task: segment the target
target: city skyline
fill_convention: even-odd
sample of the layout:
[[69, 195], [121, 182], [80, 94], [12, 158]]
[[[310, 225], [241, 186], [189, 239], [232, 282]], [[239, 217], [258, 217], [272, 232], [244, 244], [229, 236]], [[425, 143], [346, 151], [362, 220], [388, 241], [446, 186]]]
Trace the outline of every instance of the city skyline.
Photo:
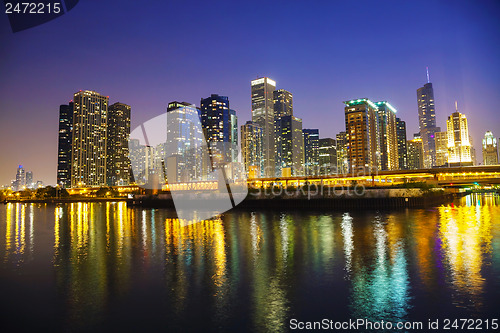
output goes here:
[[[10, 33], [5, 17], [0, 23], [0, 36], [10, 48], [3, 53], [6, 60], [2, 66], [0, 102], [1, 117], [0, 140], [11, 143], [2, 148], [2, 164], [0, 168], [0, 184], [9, 184], [17, 165], [22, 164], [34, 172], [36, 178], [55, 185], [57, 162], [57, 106], [69, 101], [68, 96], [80, 89], [91, 89], [110, 96], [110, 102], [125, 102], [133, 108], [131, 128], [163, 112], [169, 100], [197, 102], [199, 98], [217, 94], [229, 97], [241, 124], [252, 118], [248, 82], [264, 75], [278, 82], [278, 87], [294, 93], [294, 115], [304, 120], [304, 128], [318, 128], [322, 138], [333, 137], [344, 129], [342, 101], [361, 96], [369, 96], [374, 100], [387, 100], [398, 109], [398, 116], [407, 123], [408, 140], [418, 129], [417, 104], [414, 91], [427, 82], [425, 68], [429, 67], [435, 95], [437, 126], [443, 128], [447, 118], [454, 110], [454, 101], [458, 100], [462, 112], [469, 118], [469, 131], [475, 141], [478, 161], [482, 161], [480, 143], [487, 130], [499, 136], [500, 124], [488, 104], [498, 102], [498, 66], [492, 65], [500, 51], [493, 41], [499, 38], [492, 33], [499, 24], [488, 13], [493, 4], [487, 2], [481, 7], [452, 7], [439, 2], [422, 22], [420, 14], [404, 20], [396, 16], [402, 12], [411, 11], [415, 4], [409, 4], [393, 10], [389, 5], [356, 7], [359, 12], [375, 14], [384, 12], [397, 23], [407, 22], [400, 33], [390, 29], [371, 32], [355, 27], [342, 31], [343, 37], [330, 36], [332, 40], [325, 42], [326, 33], [315, 35], [316, 28], [325, 28], [328, 34], [334, 34], [346, 19], [340, 17], [334, 22], [315, 20], [312, 27], [292, 27], [288, 21], [282, 21], [294, 37], [286, 37], [286, 41], [306, 43], [292, 56], [278, 51], [280, 45], [271, 45], [270, 54], [258, 57], [256, 52], [243, 56], [250, 49], [237, 40], [238, 34], [250, 29], [254, 10], [250, 10], [241, 23], [231, 20], [236, 30], [228, 36], [235, 61], [228, 61], [224, 54], [200, 60], [180, 60], [163, 46], [157, 49], [159, 57], [147, 55], [140, 51], [140, 35], [151, 30], [147, 23], [137, 32], [130, 31], [130, 41], [121, 37], [127, 29], [120, 33], [114, 32], [104, 23], [90, 29], [87, 38], [103, 32], [107, 42], [99, 41], [98, 48], [118, 46], [107, 58], [100, 52], [90, 49], [82, 53], [74, 52], [64, 60], [49, 60], [74, 43], [68, 39], [72, 32], [70, 24], [80, 27], [91, 10], [89, 4], [82, 3], [76, 10], [56, 21], [15, 35]], [[337, 52], [339, 43], [359, 40], [370, 46], [376, 45], [383, 36], [395, 47], [393, 56], [373, 56], [369, 59], [341, 56]], [[179, 31], [169, 26], [178, 37], [159, 39], [177, 45], [184, 37], [186, 42], [198, 40], [202, 35]], [[417, 50], [418, 36], [423, 23], [435, 34], [424, 36], [434, 52]], [[295, 3], [286, 10], [296, 13], [304, 10], [304, 17], [312, 19], [319, 8]], [[38, 41], [41, 50], [40, 54], [23, 55], [23, 48]], [[117, 62], [115, 57], [124, 47], [131, 47], [130, 55]], [[95, 73], [84, 66], [74, 69], [73, 63], [86, 61], [95, 65]], [[308, 46], [321, 51], [326, 55], [311, 55], [304, 52]], [[208, 25], [207, 30], [222, 33], [223, 24]], [[112, 6], [103, 2], [103, 11], [95, 15], [106, 15]], [[341, 14], [352, 8], [347, 5], [339, 5], [337, 9]], [[362, 73], [371, 79], [361, 82], [355, 78]], [[118, 9], [129, 16], [130, 4]], [[247, 8], [243, 3], [230, 11]], [[207, 8], [193, 8], [195, 14]], [[465, 18], [482, 16], [470, 22]], [[209, 62], [212, 69], [202, 69]], [[171, 68], [175, 62], [180, 69]], [[215, 80], [214, 72], [221, 75]], [[158, 19], [153, 13], [152, 22]], [[193, 68], [186, 67], [191, 61]]]

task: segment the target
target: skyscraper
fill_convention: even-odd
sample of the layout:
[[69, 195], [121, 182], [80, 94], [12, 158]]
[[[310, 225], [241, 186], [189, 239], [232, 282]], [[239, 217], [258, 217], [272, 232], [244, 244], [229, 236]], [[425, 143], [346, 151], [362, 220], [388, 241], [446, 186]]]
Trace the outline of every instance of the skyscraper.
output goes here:
[[304, 161], [304, 142], [302, 134], [302, 119], [289, 115], [291, 116], [283, 116], [276, 119], [276, 131], [277, 135], [280, 139], [277, 146], [278, 160], [279, 164], [276, 172], [276, 176], [291, 176], [302, 175], [303, 171], [302, 169]]
[[440, 128], [436, 127], [434, 94], [433, 91], [432, 83], [429, 82], [429, 78], [427, 75], [428, 81], [423, 87], [417, 89], [418, 112], [419, 118], [419, 127], [423, 145], [424, 155], [424, 167], [429, 168], [435, 165], [435, 133], [440, 131]]
[[276, 165], [275, 164], [275, 151], [274, 100], [274, 93], [276, 86], [276, 82], [266, 77], [265, 77], [254, 80], [251, 81], [252, 118], [253, 122], [258, 124], [262, 128], [263, 134], [263, 140], [262, 147], [263, 151], [264, 167], [263, 177], [273, 177], [275, 174]]
[[263, 152], [262, 148], [263, 132], [262, 128], [258, 124], [248, 121], [243, 125], [241, 127], [241, 149], [243, 162], [249, 179], [250, 178], [257, 178], [261, 177], [262, 171], [264, 166], [263, 159]]
[[211, 146], [210, 151], [213, 167], [217, 168], [227, 163], [234, 162], [236, 157], [235, 150], [237, 143], [237, 118], [234, 110], [230, 110], [228, 97], [212, 94], [209, 98], [201, 99], [200, 108], [200, 117], [203, 130], [207, 143]]
[[26, 183], [26, 175], [24, 167], [21, 165], [19, 165], [16, 172], [15, 189], [13, 190], [21, 190], [25, 187]]
[[27, 173], [26, 171], [26, 187], [31, 189], [32, 188], [34, 187], [33, 178], [33, 173], [32, 171], [28, 171]]
[[74, 94], [73, 125], [72, 150], [72, 162], [71, 187], [84, 186], [101, 186], [106, 184], [107, 178], [107, 165], [106, 160], [108, 112], [109, 97], [105, 96], [93, 91], [84, 90]]
[[71, 102], [67, 105], [60, 105], [59, 112], [59, 122], [58, 145], [58, 157], [57, 180], [57, 184], [65, 188], [71, 186], [71, 181], [72, 143], [73, 121], [73, 102]]
[[284, 116], [289, 116], [293, 115], [293, 97], [292, 93], [288, 91], [283, 89], [273, 91], [274, 107], [274, 114], [277, 119]]
[[304, 153], [304, 171], [305, 175], [315, 175], [319, 172], [318, 168], [319, 164], [319, 156], [318, 152], [319, 144], [319, 129], [303, 129]]
[[320, 175], [328, 175], [336, 173], [337, 167], [337, 156], [336, 143], [335, 139], [329, 138], [321, 138], [319, 140], [318, 157], [319, 159]]
[[380, 170], [395, 170], [399, 169], [398, 151], [397, 128], [396, 114], [397, 110], [389, 103], [386, 101], [375, 102], [378, 109], [377, 114], [378, 131], [377, 133], [379, 146]]
[[483, 165], [497, 165], [498, 163], [498, 153], [497, 140], [493, 135], [491, 131], [487, 131], [484, 136], [483, 143], [482, 154], [483, 152]]
[[408, 152], [407, 156], [408, 160], [408, 169], [420, 169], [424, 168], [423, 157], [424, 153], [423, 152], [423, 141], [421, 138], [417, 137], [407, 142]]
[[447, 165], [448, 161], [448, 139], [447, 135], [448, 135], [446, 131], [442, 131], [444, 132], [436, 132], [435, 135], [436, 157], [436, 166], [443, 166]]
[[337, 165], [337, 173], [345, 174], [345, 173], [349, 172], [348, 167], [347, 143], [347, 135], [345, 131], [341, 131], [336, 135]]
[[472, 165], [471, 151], [471, 147], [469, 139], [468, 126], [466, 116], [458, 112], [458, 108], [456, 104], [456, 112], [452, 113], [448, 118], [447, 123], [448, 149], [448, 163], [455, 165]]
[[130, 165], [128, 141], [130, 136], [130, 124], [131, 106], [121, 103], [115, 103], [109, 106], [108, 110], [107, 153], [107, 184], [111, 186], [120, 185], [128, 185], [130, 181]]
[[378, 170], [380, 162], [380, 157], [377, 153], [379, 147], [377, 117], [378, 108], [373, 102], [366, 98], [362, 98], [354, 100], [345, 101], [345, 113], [347, 157], [349, 164], [349, 171], [352, 172], [366, 170], [366, 168], [373, 168]]
[[165, 153], [159, 154], [168, 158], [172, 157], [171, 161], [162, 161], [167, 163], [168, 182], [182, 182], [202, 180], [203, 163], [208, 160], [204, 154], [206, 150], [205, 139], [202, 129], [200, 118], [200, 110], [194, 106], [184, 102], [170, 102], [167, 108], [167, 135]]
[[407, 169], [407, 142], [406, 125], [405, 121], [402, 120], [398, 118], [396, 118], [396, 131], [397, 135], [398, 155], [398, 161], [399, 169], [402, 170]]

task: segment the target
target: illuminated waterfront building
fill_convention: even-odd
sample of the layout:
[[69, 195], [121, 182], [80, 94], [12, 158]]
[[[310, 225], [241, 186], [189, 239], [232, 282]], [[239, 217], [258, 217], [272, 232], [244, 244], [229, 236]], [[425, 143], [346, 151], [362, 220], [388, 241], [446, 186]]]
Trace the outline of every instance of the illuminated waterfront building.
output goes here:
[[349, 170], [352, 172], [363, 170], [370, 168], [378, 169], [380, 164], [380, 156], [378, 152], [379, 143], [378, 136], [377, 116], [378, 108], [373, 102], [366, 98], [344, 101], [345, 107], [346, 143], [346, 148]]
[[336, 136], [336, 141], [337, 163], [337, 172], [343, 174], [347, 173], [348, 172], [348, 168], [347, 145], [347, 136], [345, 131], [340, 131]]
[[251, 121], [247, 121], [244, 125], [241, 126], [241, 145], [242, 159], [249, 179], [250, 178], [257, 178], [262, 176], [263, 169], [264, 165], [263, 160], [263, 148], [262, 150], [263, 130], [259, 125]]
[[212, 167], [217, 168], [228, 163], [236, 161], [237, 155], [235, 151], [238, 143], [237, 136], [237, 118], [234, 110], [230, 110], [228, 97], [212, 94], [209, 98], [201, 99], [200, 106], [200, 117], [203, 130], [207, 144], [210, 146], [210, 155], [212, 162]]
[[398, 165], [400, 170], [408, 169], [407, 168], [407, 142], [406, 125], [405, 121], [402, 120], [398, 118], [396, 118], [396, 133], [397, 137], [398, 155]]
[[377, 133], [379, 146], [378, 150], [380, 162], [379, 169], [382, 170], [399, 170], [398, 150], [397, 129], [396, 112], [398, 111], [390, 104], [386, 101], [375, 102], [378, 109], [377, 116], [378, 129]]
[[407, 159], [408, 157], [408, 169], [419, 169], [424, 168], [424, 162], [423, 141], [421, 138], [417, 137], [407, 142], [408, 152]]
[[487, 131], [484, 136], [482, 147], [483, 161], [483, 165], [497, 165], [498, 163], [498, 153], [497, 140], [493, 135], [491, 131]]
[[108, 107], [107, 146], [107, 183], [109, 186], [124, 185], [128, 185], [130, 181], [130, 165], [128, 141], [130, 134], [130, 126], [131, 106], [121, 103], [114, 103]]
[[443, 132], [436, 132], [435, 135], [436, 158], [436, 166], [443, 166], [447, 165], [448, 161], [448, 141], [447, 132], [445, 131]]
[[[200, 110], [193, 105], [185, 102], [170, 102], [167, 108], [167, 136], [166, 143], [164, 147], [165, 151], [156, 159], [158, 163], [162, 162], [167, 164], [168, 182], [172, 183], [202, 180], [202, 163], [208, 159], [203, 153], [206, 149], [205, 143], [206, 143], [202, 129], [200, 118]], [[176, 157], [170, 162], [161, 160], [165, 155], [167, 158]], [[161, 147], [155, 147], [156, 150]]]
[[107, 177], [107, 167], [106, 160], [108, 112], [109, 97], [105, 96], [93, 91], [84, 90], [74, 94], [73, 125], [71, 187], [84, 186], [99, 186], [106, 185]]
[[302, 129], [303, 136], [304, 148], [304, 169], [305, 175], [315, 175], [318, 173], [319, 159], [318, 151], [319, 145], [319, 129]]
[[422, 87], [417, 90], [418, 113], [419, 117], [419, 127], [423, 145], [424, 155], [424, 167], [429, 168], [435, 165], [436, 153], [434, 136], [435, 138], [435, 133], [440, 131], [440, 127], [436, 127], [434, 94], [432, 85], [429, 81], [429, 77], [427, 72], [427, 83]]
[[465, 115], [460, 113], [456, 104], [456, 111], [449, 116], [447, 120], [448, 151], [448, 162], [451, 165], [472, 165], [471, 148], [469, 137], [467, 119]]
[[277, 135], [280, 139], [277, 146], [278, 158], [279, 165], [277, 167], [276, 176], [295, 176], [303, 174], [304, 156], [304, 143], [302, 125], [302, 119], [292, 116], [284, 116], [276, 119], [276, 131]]
[[336, 174], [337, 172], [337, 154], [336, 143], [335, 139], [329, 138], [324, 138], [320, 139], [319, 138], [318, 156], [320, 172], [318, 173], [323, 175]]
[[59, 121], [58, 144], [58, 157], [57, 180], [57, 184], [63, 187], [71, 187], [71, 181], [72, 142], [73, 122], [73, 102], [71, 102], [67, 105], [60, 105], [59, 112]]
[[275, 136], [274, 97], [274, 93], [276, 86], [276, 82], [266, 77], [263, 77], [252, 81], [251, 82], [252, 121], [257, 124], [262, 128], [262, 146], [264, 165], [263, 176], [268, 177], [274, 176], [276, 167], [275, 160], [276, 151], [275, 146]]

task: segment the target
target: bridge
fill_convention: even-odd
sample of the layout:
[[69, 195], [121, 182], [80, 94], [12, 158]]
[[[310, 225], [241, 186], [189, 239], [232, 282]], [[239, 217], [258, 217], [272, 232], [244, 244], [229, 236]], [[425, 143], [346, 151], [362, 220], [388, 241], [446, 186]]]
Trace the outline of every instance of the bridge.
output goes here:
[[[397, 185], [412, 182], [424, 182], [441, 187], [463, 187], [480, 186], [484, 187], [500, 185], [500, 165], [493, 166], [476, 166], [441, 168], [410, 170], [382, 171], [375, 171], [363, 173], [338, 174], [328, 175], [286, 177], [260, 178], [252, 178], [247, 180], [248, 186], [252, 188], [279, 186], [287, 187], [292, 186], [314, 185], [321, 186], [351, 186], [356, 184], [377, 187], [383, 187]], [[161, 190], [171, 190], [180, 191], [191, 190], [200, 191], [217, 189], [219, 185], [217, 181], [199, 181], [201, 182], [164, 184]], [[78, 194], [86, 196], [94, 196], [99, 187], [79, 188], [68, 189], [69, 194]], [[122, 195], [141, 191], [141, 186], [133, 185], [112, 187]]]
[[355, 173], [328, 175], [273, 178], [257, 178], [248, 180], [248, 184], [253, 187], [266, 187], [280, 185], [285, 187], [290, 186], [300, 186], [309, 184], [330, 186], [341, 185], [347, 186], [357, 184], [380, 187], [389, 186], [411, 182], [423, 182], [442, 187], [454, 187], [489, 186], [500, 185], [500, 165], [493, 166], [469, 166], [425, 169], [409, 170], [383, 171], [369, 171]]

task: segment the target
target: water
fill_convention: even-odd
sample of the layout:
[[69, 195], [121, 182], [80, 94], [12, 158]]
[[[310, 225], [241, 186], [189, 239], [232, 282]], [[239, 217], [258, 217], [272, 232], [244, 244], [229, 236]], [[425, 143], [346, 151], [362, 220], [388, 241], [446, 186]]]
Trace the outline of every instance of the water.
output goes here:
[[500, 197], [492, 195], [470, 195], [452, 204], [434, 208], [392, 211], [320, 212], [232, 211], [216, 219], [181, 228], [172, 211], [129, 208], [123, 203], [78, 203], [61, 205], [41, 204], [9, 204], [0, 206], [0, 317], [3, 327], [15, 327], [17, 331], [32, 329], [58, 331], [144, 331], [153, 329], [171, 332], [206, 331], [248, 332], [287, 331], [292, 317], [302, 321], [319, 321], [326, 318], [338, 321], [361, 318], [373, 321], [422, 321], [427, 325], [428, 319], [463, 318], [500, 319]]

